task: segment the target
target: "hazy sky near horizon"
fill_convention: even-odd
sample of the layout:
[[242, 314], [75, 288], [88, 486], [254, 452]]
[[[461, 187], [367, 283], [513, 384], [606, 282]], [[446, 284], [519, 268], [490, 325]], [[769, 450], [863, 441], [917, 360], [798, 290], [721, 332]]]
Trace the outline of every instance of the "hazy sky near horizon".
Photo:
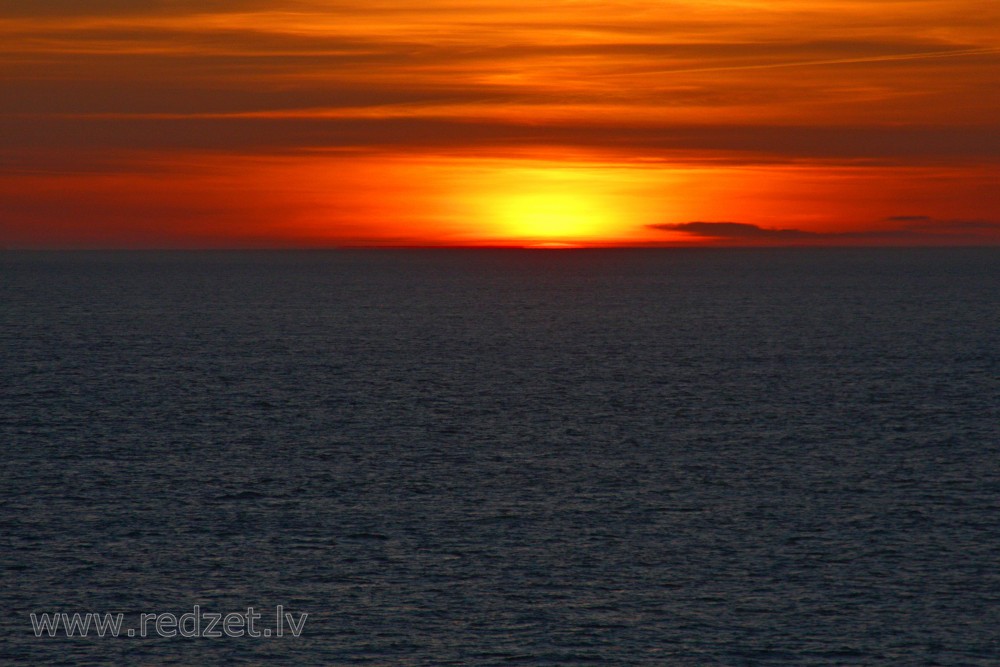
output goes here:
[[603, 244], [999, 243], [1000, 233], [1000, 4], [993, 0], [656, 0], [527, 2], [279, 0], [0, 0], [0, 245], [11, 247], [228, 247], [362, 245]]

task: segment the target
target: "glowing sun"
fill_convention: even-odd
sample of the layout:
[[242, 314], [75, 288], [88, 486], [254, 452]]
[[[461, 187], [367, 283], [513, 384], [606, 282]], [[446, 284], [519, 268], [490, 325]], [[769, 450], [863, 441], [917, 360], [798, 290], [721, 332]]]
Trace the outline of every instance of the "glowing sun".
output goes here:
[[501, 188], [493, 192], [489, 202], [495, 231], [502, 238], [535, 246], [564, 247], [601, 241], [615, 235], [621, 223], [617, 209], [607, 191], [607, 184], [600, 181], [597, 174], [577, 169], [550, 169], [521, 170]]
[[602, 212], [600, 204], [594, 198], [570, 192], [542, 192], [513, 195], [500, 202], [497, 212], [507, 236], [532, 240], [554, 240], [561, 241], [585, 239], [600, 235], [607, 226], [607, 216]]

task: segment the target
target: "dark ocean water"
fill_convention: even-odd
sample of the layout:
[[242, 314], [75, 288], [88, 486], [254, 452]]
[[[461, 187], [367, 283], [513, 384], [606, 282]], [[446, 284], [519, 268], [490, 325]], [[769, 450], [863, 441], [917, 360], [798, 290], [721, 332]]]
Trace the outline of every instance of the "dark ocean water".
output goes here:
[[[726, 251], [353, 251], [322, 253], [0, 253], [0, 602], [3, 606], [1, 664], [590, 665], [998, 665], [1000, 654], [1000, 250], [838, 250]], [[195, 604], [215, 613], [261, 609], [266, 625], [276, 604], [309, 617], [300, 638], [35, 638], [29, 612], [124, 612], [127, 628], [141, 612], [189, 613]]]

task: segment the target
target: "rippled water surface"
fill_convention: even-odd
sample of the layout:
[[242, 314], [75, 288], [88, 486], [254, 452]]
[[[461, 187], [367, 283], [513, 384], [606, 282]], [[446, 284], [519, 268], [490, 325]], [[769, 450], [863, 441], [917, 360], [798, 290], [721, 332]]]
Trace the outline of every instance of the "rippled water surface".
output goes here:
[[[3, 604], [0, 662], [5, 664], [588, 665], [1000, 665], [1000, 252], [993, 250], [764, 250], [753, 251], [357, 251], [322, 253], [0, 254], [0, 600]], [[281, 605], [310, 617], [298, 639], [34, 638], [28, 613], [49, 611], [188, 612], [195, 604], [218, 613]]]

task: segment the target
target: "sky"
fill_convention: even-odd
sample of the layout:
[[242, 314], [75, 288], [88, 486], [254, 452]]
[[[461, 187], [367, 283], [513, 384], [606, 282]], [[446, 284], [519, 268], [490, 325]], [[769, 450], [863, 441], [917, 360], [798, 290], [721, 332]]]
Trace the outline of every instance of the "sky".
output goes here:
[[1000, 2], [993, 0], [498, 0], [0, 0], [0, 248], [221, 248], [383, 246], [938, 245], [1000, 244]]

